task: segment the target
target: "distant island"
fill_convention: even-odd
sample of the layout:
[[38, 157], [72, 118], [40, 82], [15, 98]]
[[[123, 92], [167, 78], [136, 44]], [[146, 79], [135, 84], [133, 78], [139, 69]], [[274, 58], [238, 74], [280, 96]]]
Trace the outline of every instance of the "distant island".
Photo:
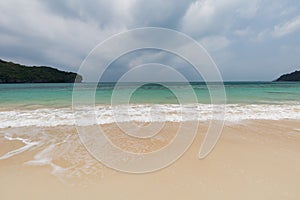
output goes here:
[[285, 74], [281, 76], [277, 79], [276, 78], [275, 82], [283, 81], [287, 81], [294, 82], [300, 81], [300, 71], [295, 71], [295, 72], [287, 74]]
[[79, 75], [75, 73], [71, 72], [60, 71], [60, 70], [50, 67], [44, 66], [27, 66], [5, 61], [0, 59], [0, 83], [65, 83], [82, 82], [82, 76]]

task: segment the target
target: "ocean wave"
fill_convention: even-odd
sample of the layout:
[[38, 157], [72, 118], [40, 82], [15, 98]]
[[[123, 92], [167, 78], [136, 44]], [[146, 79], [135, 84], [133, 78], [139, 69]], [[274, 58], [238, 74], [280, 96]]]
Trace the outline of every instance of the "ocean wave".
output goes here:
[[[0, 128], [16, 127], [35, 126], [49, 127], [63, 125], [75, 125], [79, 122], [75, 120], [75, 115], [77, 120], [84, 121], [84, 125], [103, 124], [107, 124], [117, 122], [127, 122], [131, 121], [142, 122], [164, 122], [197, 121], [205, 121], [213, 119], [213, 112], [214, 106], [209, 104], [188, 104], [184, 105], [174, 104], [133, 104], [131, 105], [121, 105], [117, 106], [101, 105], [94, 107], [96, 109], [84, 107], [75, 111], [70, 108], [43, 108], [31, 110], [12, 110], [0, 111]], [[275, 120], [286, 119], [300, 119], [300, 104], [272, 104], [228, 104], [226, 107], [225, 121], [237, 121], [255, 119]], [[93, 122], [86, 120], [90, 114], [95, 114], [96, 118], [96, 122]]]

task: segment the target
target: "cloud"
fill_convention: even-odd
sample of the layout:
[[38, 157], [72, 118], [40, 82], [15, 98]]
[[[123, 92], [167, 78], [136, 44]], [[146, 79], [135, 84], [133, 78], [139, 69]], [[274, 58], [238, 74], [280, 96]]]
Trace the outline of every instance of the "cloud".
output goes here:
[[79, 0], [63, 0], [65, 1], [57, 0], [45, 0], [41, 2], [45, 8], [54, 15], [58, 15], [63, 18], [70, 18], [77, 19], [84, 22], [88, 22], [91, 21], [96, 24], [100, 27], [108, 27], [114, 25], [124, 26], [124, 24], [129, 24], [131, 21], [132, 6], [133, 6], [136, 0], [116, 0], [112, 1], [94, 0], [87, 0], [83, 1]]
[[[50, 8], [44, 5], [48, 5], [35, 0], [30, 1], [30, 3], [18, 0], [13, 0], [11, 1], [1, 1], [0, 6], [0, 31], [2, 38], [8, 38], [13, 41], [1, 47], [2, 53], [5, 48], [14, 48], [16, 54], [23, 52], [25, 48], [31, 51], [31, 55], [25, 55], [31, 62], [27, 64], [35, 64], [36, 61], [41, 64], [60, 65], [72, 66], [76, 69], [80, 64], [83, 59], [93, 47], [106, 38], [127, 28], [123, 25], [115, 24], [101, 27], [101, 22], [96, 22], [93, 20], [85, 20], [73, 13], [68, 17], [55, 14]], [[66, 2], [65, 6], [61, 8], [66, 10], [71, 9]], [[82, 15], [89, 12], [89, 10], [82, 11]], [[22, 15], [17, 15], [13, 13], [22, 13]]]
[[164, 27], [168, 28], [177, 29], [178, 27], [178, 23], [181, 19], [192, 2], [195, 2], [195, 0], [190, 0], [178, 1], [174, 2], [174, 0], [150, 0], [152, 1], [146, 0], [139, 0], [134, 3], [131, 10], [132, 18], [134, 19], [133, 26], [145, 26]]
[[192, 3], [186, 12], [180, 23], [182, 31], [195, 37], [200, 37], [207, 34], [217, 34], [221, 31], [225, 32], [235, 25], [237, 18], [247, 19], [252, 18], [256, 13], [258, 9], [260, 1], [252, 1], [226, 0], [203, 0], [201, 1], [197, 1]]
[[234, 34], [240, 37], [248, 37], [256, 33], [255, 32], [255, 31], [251, 29], [253, 28], [250, 28], [248, 25], [248, 27], [242, 29], [238, 29], [234, 31]]
[[[299, 34], [300, 24], [300, 1], [260, 0], [249, 1], [233, 0], [189, 0], [183, 1], [163, 0], [87, 0], [83, 1], [79, 0], [32, 0], [28, 1], [18, 0], [1, 0], [0, 5], [0, 58], [30, 65], [50, 65], [65, 70], [76, 71], [83, 60], [95, 46], [114, 34], [134, 28], [146, 26], [156, 26], [174, 29], [187, 34], [203, 45], [207, 49], [223, 72], [226, 80], [253, 79], [254, 76], [269, 78], [268, 74], [271, 69], [278, 70], [273, 72], [277, 74], [279, 69], [288, 71], [290, 66], [300, 62], [299, 58], [288, 55], [293, 51], [295, 45], [300, 46]], [[156, 52], [148, 52], [126, 58], [110, 71], [111, 80], [130, 66], [152, 61], [173, 65], [192, 78], [193, 74], [181, 60]], [[247, 77], [241, 73], [247, 67]], [[285, 51], [280, 51], [282, 45], [286, 47]], [[228, 69], [237, 73], [227, 73]], [[111, 51], [115, 50], [111, 46]]]
[[200, 40], [200, 42], [209, 52], [221, 50], [221, 49], [225, 48], [230, 45], [231, 41], [227, 38], [223, 36], [207, 36], [209, 37], [204, 37], [204, 38]]
[[288, 21], [282, 24], [278, 25], [275, 26], [274, 29], [271, 34], [275, 37], [281, 37], [290, 34], [299, 30], [300, 30], [300, 15], [295, 18]]

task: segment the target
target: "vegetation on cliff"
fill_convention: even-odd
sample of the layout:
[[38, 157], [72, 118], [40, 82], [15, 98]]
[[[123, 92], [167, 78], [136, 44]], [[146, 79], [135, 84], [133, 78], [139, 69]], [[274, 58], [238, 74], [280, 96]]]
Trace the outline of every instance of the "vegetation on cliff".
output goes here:
[[295, 72], [287, 74], [285, 74], [281, 76], [277, 79], [274, 81], [292, 81], [290, 82], [300, 81], [300, 71], [295, 71]]
[[0, 83], [64, 83], [81, 82], [82, 80], [82, 76], [75, 74], [77, 73], [61, 71], [57, 69], [50, 67], [42, 66], [36, 67], [38, 66], [33, 66], [31, 67], [1, 60], [0, 61]]

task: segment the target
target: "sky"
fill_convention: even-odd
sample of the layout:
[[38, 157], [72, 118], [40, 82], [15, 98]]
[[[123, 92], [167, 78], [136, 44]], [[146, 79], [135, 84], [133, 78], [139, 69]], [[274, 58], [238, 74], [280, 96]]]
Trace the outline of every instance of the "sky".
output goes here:
[[[32, 0], [28, 1], [18, 0], [0, 0], [0, 58], [6, 60], [28, 65], [43, 65], [52, 66], [63, 70], [76, 72], [83, 61], [92, 49], [97, 45], [114, 34], [131, 29], [145, 27], [162, 27], [176, 30], [188, 35], [201, 44], [208, 52], [218, 67], [225, 81], [268, 81], [276, 79], [281, 74], [294, 71], [300, 68], [300, 1], [296, 0], [207, 0], [186, 0], [182, 1], [172, 0], [78, 0]], [[134, 64], [141, 64], [154, 61], [159, 63], [162, 59], [167, 60], [166, 55], [162, 56], [162, 52], [144, 51], [119, 59], [107, 72], [106, 80], [115, 81], [124, 71], [124, 66], [130, 66]], [[181, 69], [187, 77], [192, 79], [193, 70], [187, 65]], [[166, 64], [175, 65], [185, 65], [180, 61], [176, 62], [176, 58]], [[89, 81], [89, 75], [85, 75], [84, 80]]]

